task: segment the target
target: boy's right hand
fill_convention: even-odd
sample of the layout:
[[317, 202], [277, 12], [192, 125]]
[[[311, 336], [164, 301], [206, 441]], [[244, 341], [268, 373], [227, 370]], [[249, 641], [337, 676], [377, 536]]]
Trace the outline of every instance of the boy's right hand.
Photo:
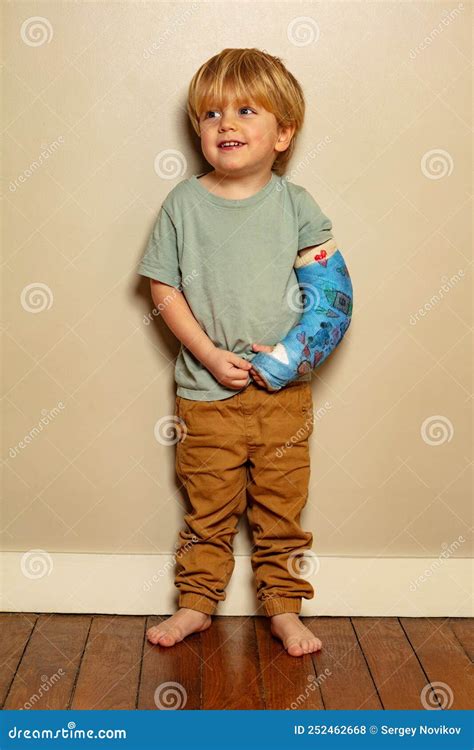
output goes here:
[[238, 389], [244, 388], [249, 380], [249, 371], [251, 368], [251, 363], [241, 357], [230, 351], [216, 347], [208, 357], [205, 363], [206, 367], [221, 385], [229, 388]]

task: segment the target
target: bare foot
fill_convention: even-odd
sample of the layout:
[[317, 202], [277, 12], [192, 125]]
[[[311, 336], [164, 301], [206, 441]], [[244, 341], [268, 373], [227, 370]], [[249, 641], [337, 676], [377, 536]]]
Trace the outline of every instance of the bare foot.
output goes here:
[[172, 646], [181, 641], [188, 635], [195, 632], [201, 632], [210, 627], [212, 620], [210, 615], [188, 608], [180, 608], [176, 613], [166, 620], [157, 625], [152, 627], [147, 630], [147, 638], [152, 643], [168, 647]]
[[285, 648], [290, 655], [295, 656], [300, 656], [320, 650], [322, 646], [322, 642], [303, 624], [296, 613], [283, 613], [271, 617], [271, 632], [282, 641]]

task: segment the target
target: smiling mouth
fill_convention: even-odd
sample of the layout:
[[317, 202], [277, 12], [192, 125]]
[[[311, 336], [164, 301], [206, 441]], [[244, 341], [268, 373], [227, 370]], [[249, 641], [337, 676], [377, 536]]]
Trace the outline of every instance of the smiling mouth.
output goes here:
[[236, 150], [246, 145], [245, 143], [234, 141], [229, 141], [231, 142], [226, 142], [218, 145], [219, 150], [228, 151]]

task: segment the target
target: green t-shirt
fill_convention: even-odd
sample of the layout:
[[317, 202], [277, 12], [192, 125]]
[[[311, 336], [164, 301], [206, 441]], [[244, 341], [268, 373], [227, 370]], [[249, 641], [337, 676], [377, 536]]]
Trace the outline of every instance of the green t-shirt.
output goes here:
[[[307, 190], [272, 172], [270, 181], [254, 195], [240, 200], [223, 198], [208, 191], [195, 175], [179, 182], [168, 194], [161, 207], [138, 270], [139, 275], [153, 278], [180, 289], [199, 324], [215, 345], [233, 352], [250, 362], [256, 354], [252, 349], [252, 343], [274, 345], [283, 339], [300, 317], [295, 292], [298, 286], [294, 265], [298, 250], [325, 242], [333, 237], [331, 222]], [[175, 363], [175, 378], [178, 396], [199, 401], [221, 400], [234, 395], [239, 391], [222, 386], [190, 351], [182, 345]], [[302, 381], [311, 380], [311, 372], [297, 378]]]

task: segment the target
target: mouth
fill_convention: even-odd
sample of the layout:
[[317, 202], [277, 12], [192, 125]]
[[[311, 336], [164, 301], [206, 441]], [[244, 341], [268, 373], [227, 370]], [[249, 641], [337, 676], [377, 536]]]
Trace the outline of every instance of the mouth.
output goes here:
[[218, 148], [223, 151], [233, 151], [238, 149], [241, 148], [246, 145], [245, 143], [237, 141], [224, 141], [218, 144]]

